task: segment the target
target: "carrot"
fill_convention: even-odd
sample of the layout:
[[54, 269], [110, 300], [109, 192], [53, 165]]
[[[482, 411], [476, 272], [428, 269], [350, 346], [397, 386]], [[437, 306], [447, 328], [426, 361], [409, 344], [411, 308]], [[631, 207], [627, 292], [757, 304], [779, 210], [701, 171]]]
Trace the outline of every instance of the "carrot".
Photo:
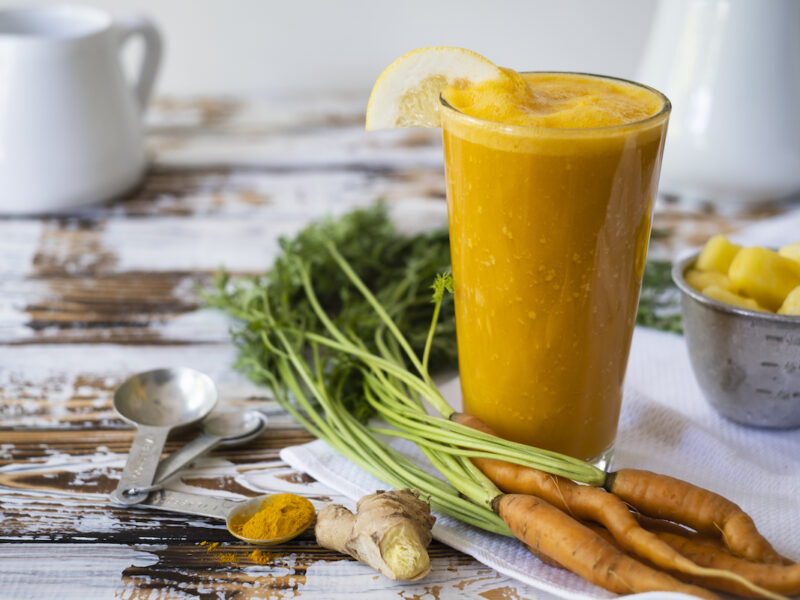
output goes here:
[[[800, 594], [800, 565], [787, 566], [752, 562], [730, 554], [726, 547], [713, 538], [683, 533], [677, 533], [669, 526], [662, 528], [660, 524], [654, 524], [658, 529], [657, 536], [697, 564], [738, 573], [754, 583], [773, 592], [790, 596]], [[732, 581], [682, 573], [675, 573], [677, 578], [696, 584], [751, 598], [759, 597], [753, 591]], [[594, 523], [585, 523], [591, 530], [613, 545], [618, 545], [612, 534], [604, 526]]]
[[[617, 497], [601, 488], [579, 485], [568, 479], [548, 474], [539, 470], [502, 461], [473, 457], [472, 462], [505, 493], [527, 494], [537, 496], [579, 520], [591, 520], [604, 524], [622, 548], [647, 560], [659, 568], [697, 575], [730, 579], [758, 594], [769, 597], [769, 591], [757, 587], [736, 574], [697, 565], [651, 532], [641, 527], [625, 503]], [[450, 418], [462, 424], [494, 435], [493, 431], [478, 419], [469, 415], [459, 414]]]
[[752, 519], [738, 505], [715, 493], [678, 479], [644, 470], [632, 469], [622, 469], [608, 474], [605, 488], [640, 512], [657, 518], [680, 522], [698, 531], [712, 535], [720, 534], [728, 547], [734, 554], [755, 562], [781, 564], [781, 557], [758, 531]]
[[[664, 531], [657, 533], [658, 537], [698, 564], [718, 569], [722, 569], [737, 573], [759, 586], [776, 593], [792, 596], [800, 595], [800, 562], [789, 565], [777, 564], [755, 563], [728, 553], [710, 543], [689, 538], [673, 533]], [[751, 598], [753, 594], [732, 582], [719, 581], [714, 584], [719, 589]]]
[[680, 535], [695, 537], [701, 536], [705, 540], [715, 543], [718, 547], [728, 549], [718, 536], [710, 536], [699, 533], [683, 525], [674, 522], [652, 517], [639, 513], [633, 513], [640, 526], [650, 531], [674, 533]]
[[647, 530], [652, 532], [660, 537], [660, 534], [665, 533], [677, 535], [691, 540], [697, 543], [713, 548], [713, 549], [731, 554], [730, 550], [725, 544], [721, 537], [699, 532], [673, 522], [655, 518], [639, 513], [635, 513], [636, 519], [640, 526]]
[[[724, 552], [730, 555], [731, 551], [725, 544], [723, 540], [717, 535], [711, 535], [700, 533], [677, 524], [670, 521], [659, 519], [638, 513], [636, 519], [642, 527], [657, 534], [666, 533], [670, 533], [687, 538], [691, 541], [711, 548], [715, 550]], [[782, 565], [794, 565], [794, 561], [782, 555], [778, 554]], [[752, 563], [755, 564], [776, 564], [774, 563]], [[753, 561], [747, 561], [749, 564]]]
[[618, 549], [587, 527], [552, 505], [537, 497], [519, 494], [503, 494], [495, 499], [494, 508], [517, 538], [527, 544], [536, 555], [544, 555], [590, 582], [613, 592], [623, 594], [651, 591], [671, 591], [687, 593], [706, 599], [717, 599], [716, 595], [700, 587], [683, 583], [672, 576], [645, 565]]

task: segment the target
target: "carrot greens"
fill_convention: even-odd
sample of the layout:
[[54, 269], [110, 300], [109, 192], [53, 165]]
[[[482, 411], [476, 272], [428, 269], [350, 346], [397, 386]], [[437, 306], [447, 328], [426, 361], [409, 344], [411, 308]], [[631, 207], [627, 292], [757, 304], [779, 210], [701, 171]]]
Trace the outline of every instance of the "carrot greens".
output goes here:
[[[507, 441], [449, 420], [453, 412], [432, 381], [431, 371], [455, 365], [454, 321], [452, 303], [452, 280], [447, 271], [449, 260], [446, 234], [435, 233], [407, 238], [394, 232], [382, 208], [348, 214], [343, 221], [312, 225], [291, 241], [281, 241], [282, 253], [270, 271], [261, 277], [233, 282], [224, 274], [218, 279], [216, 291], [206, 296], [207, 303], [230, 314], [240, 322], [232, 334], [239, 349], [238, 367], [256, 382], [269, 386], [276, 400], [309, 431], [356, 464], [397, 489], [409, 487], [429, 496], [434, 509], [489, 531], [511, 535], [503, 520], [492, 511], [492, 501], [502, 493], [472, 462], [472, 456], [508, 461], [595, 485], [603, 485], [605, 472], [576, 459]], [[384, 441], [385, 434], [413, 441], [428, 460], [412, 461]], [[370, 242], [370, 226], [380, 239]], [[432, 311], [430, 282], [435, 281]], [[426, 402], [437, 414], [427, 413]], [[368, 419], [377, 414], [382, 420]]]
[[[386, 343], [389, 349], [396, 348], [396, 341], [382, 333], [382, 322], [324, 247], [331, 242], [347, 263], [376, 297], [388, 315], [405, 336], [414, 352], [421, 353], [427, 340], [430, 321], [430, 285], [436, 275], [450, 269], [449, 237], [445, 228], [410, 236], [398, 232], [389, 218], [385, 206], [379, 204], [372, 208], [357, 210], [307, 226], [293, 237], [280, 239], [280, 251], [272, 267], [263, 275], [231, 281], [230, 276], [222, 271], [218, 277], [216, 290], [205, 298], [207, 303], [242, 319], [249, 325], [234, 332], [242, 362], [256, 361], [268, 369], [274, 369], [276, 359], [260, 345], [258, 323], [251, 322], [252, 308], [267, 309], [278, 322], [294, 324], [297, 329], [309, 333], [325, 334], [326, 330], [315, 314], [305, 292], [296, 263], [300, 261], [313, 279], [313, 290], [326, 314], [339, 329], [364, 343], [367, 350], [378, 351], [377, 343]], [[327, 385], [338, 392], [346, 406], [361, 421], [374, 413], [361, 394], [361, 375], [348, 355], [329, 357], [328, 370], [323, 375]], [[445, 296], [429, 356], [431, 373], [456, 368], [455, 320], [452, 297]]]

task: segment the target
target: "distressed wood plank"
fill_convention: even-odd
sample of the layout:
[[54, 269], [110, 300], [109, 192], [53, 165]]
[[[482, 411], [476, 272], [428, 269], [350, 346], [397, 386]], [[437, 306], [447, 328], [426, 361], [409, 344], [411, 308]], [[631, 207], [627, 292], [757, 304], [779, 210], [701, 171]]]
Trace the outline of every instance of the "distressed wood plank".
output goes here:
[[[152, 165], [141, 188], [128, 197], [106, 205], [90, 206], [75, 210], [67, 216], [52, 217], [46, 221], [77, 225], [112, 217], [129, 217], [212, 215], [220, 217], [246, 216], [264, 218], [282, 210], [291, 210], [308, 218], [319, 218], [328, 204], [355, 200], [370, 201], [381, 196], [392, 202], [410, 198], [428, 198], [443, 199], [444, 183], [441, 165], [418, 165], [407, 167], [387, 165], [357, 164], [347, 165], [276, 166], [272, 167], [253, 165], [166, 166]], [[0, 217], [0, 221], [27, 222], [20, 218]]]
[[[23, 491], [6, 496], [2, 509], [4, 526], [0, 541], [16, 540], [61, 541], [59, 555], [69, 554], [76, 544], [80, 544], [79, 554], [84, 554], [84, 544], [138, 544], [156, 541], [169, 544], [160, 548], [158, 564], [125, 569], [122, 580], [129, 576], [135, 589], [140, 592], [141, 577], [161, 582], [154, 588], [174, 596], [175, 577], [160, 578], [161, 571], [178, 569], [196, 579], [197, 586], [208, 585], [210, 580], [223, 584], [233, 593], [239, 594], [249, 568], [255, 567], [263, 592], [264, 577], [268, 579], [266, 589], [284, 589], [285, 580], [282, 570], [287, 556], [304, 573], [322, 563], [333, 562], [336, 569], [345, 569], [349, 575], [363, 580], [356, 590], [407, 593], [409, 584], [398, 584], [379, 577], [370, 569], [317, 546], [311, 533], [307, 532], [291, 542], [271, 549], [278, 554], [269, 565], [255, 565], [248, 557], [253, 547], [235, 542], [220, 522], [200, 517], [190, 517], [134, 507], [116, 507], [109, 504], [102, 489], [93, 494], [81, 493], [73, 483], [59, 496], [48, 495], [52, 490], [45, 489], [38, 493]], [[424, 582], [426, 586], [448, 587], [465, 592], [480, 584], [480, 589], [518, 592], [518, 587], [473, 560], [435, 542], [429, 551], [435, 567]], [[262, 482], [265, 469], [274, 473], [272, 490], [302, 493], [318, 505], [338, 498], [312, 494], [315, 483], [277, 461], [271, 463], [250, 465]], [[177, 489], [211, 493], [223, 491], [230, 496], [233, 483], [218, 475], [203, 478], [201, 468], [189, 471]], [[324, 572], [324, 588], [338, 588], [340, 573]], [[221, 546], [210, 554], [201, 542], [221, 542]], [[238, 491], [246, 496], [254, 492], [241, 484]], [[310, 595], [324, 593], [312, 585], [307, 588]], [[98, 481], [97, 469], [84, 474]], [[271, 580], [275, 567], [280, 574], [275, 581]], [[6, 563], [0, 581], [11, 565]], [[84, 467], [97, 462], [90, 459]], [[115, 481], [108, 481], [109, 489]], [[301, 578], [297, 583], [308, 583]]]
[[195, 133], [212, 132], [230, 135], [260, 135], [281, 131], [288, 132], [321, 128], [364, 125], [365, 98], [351, 95], [331, 96], [309, 95], [288, 100], [279, 98], [246, 99], [210, 97], [204, 98], [162, 97], [152, 101], [145, 118], [150, 138], [159, 136], [172, 137], [189, 137]]
[[[76, 223], [47, 222], [36, 247], [31, 274], [41, 278], [63, 276], [73, 277], [83, 275], [97, 277], [120, 273], [213, 272], [222, 266], [234, 272], [261, 272], [270, 266], [274, 258], [279, 237], [292, 235], [309, 223], [312, 218], [321, 218], [327, 215], [339, 215], [359, 206], [372, 205], [373, 197], [360, 202], [331, 202], [326, 210], [311, 211], [316, 217], [298, 210], [286, 214], [279, 211], [264, 220], [243, 216], [220, 219], [208, 215], [186, 218], [170, 216], [143, 219], [110, 218], [105, 220]], [[432, 203], [430, 212], [445, 216], [444, 205], [439, 201]], [[0, 223], [0, 233], [13, 227], [13, 222]], [[419, 219], [425, 219], [430, 216], [426, 210]]]
[[134, 373], [169, 366], [188, 366], [208, 374], [215, 381], [219, 394], [219, 408], [245, 406], [263, 409], [271, 417], [270, 428], [296, 427], [294, 421], [271, 400], [267, 390], [250, 382], [245, 376], [231, 369], [237, 352], [230, 342], [215, 344], [196, 344], [184, 346], [137, 346], [106, 344], [36, 344], [25, 346], [0, 346], [0, 430], [17, 428], [58, 430], [67, 429], [119, 429], [125, 426], [114, 414], [111, 403], [114, 389], [126, 378]]
[[[201, 198], [213, 197], [213, 206], [224, 207], [234, 201], [189, 191], [184, 200], [197, 213], [154, 209], [155, 213], [137, 218], [93, 208], [71, 217], [47, 218], [18, 232], [19, 220], [0, 220], [0, 273], [7, 275], [0, 280], [0, 341], [7, 343], [96, 343], [100, 342], [147, 343], [222, 342], [228, 338], [219, 316], [192, 312], [199, 307], [197, 288], [208, 285], [218, 267], [224, 266], [235, 275], [263, 272], [274, 261], [279, 236], [293, 234], [313, 219], [367, 205], [380, 195], [393, 203], [392, 211], [400, 226], [410, 231], [445, 223], [442, 175], [437, 171], [394, 173], [399, 179], [376, 184], [365, 174], [332, 173], [317, 180], [310, 173], [295, 173], [286, 181], [268, 177], [270, 202], [251, 211], [222, 214], [203, 210]], [[205, 184], [216, 175], [188, 173]], [[143, 205], [154, 207], [158, 202], [142, 200]], [[231, 198], [240, 198], [244, 192], [233, 192]], [[179, 190], [185, 183], [173, 183]]]
[[[124, 456], [127, 452], [134, 435], [134, 430], [120, 420], [119, 429], [101, 429], [97, 428], [68, 430], [26, 429], [20, 431], [0, 430], [0, 475], [14, 472], [13, 464], [25, 463], [25, 472], [40, 464], [46, 464], [56, 456], [62, 458], [73, 456], [85, 456], [100, 451]], [[306, 431], [287, 419], [277, 423], [275, 418], [270, 418], [268, 429], [263, 435], [244, 446], [220, 448], [211, 451], [210, 456], [228, 457], [234, 464], [253, 462], [277, 457], [277, 452], [284, 447], [304, 443], [313, 439]], [[172, 434], [165, 445], [165, 453], [173, 451], [197, 435], [197, 429]], [[242, 408], [264, 408], [258, 404], [243, 404]], [[277, 407], [274, 414], [281, 414]]]
[[52, 277], [0, 283], [0, 293], [13, 287], [5, 296], [8, 312], [18, 313], [13, 325], [0, 330], [0, 339], [9, 344], [104, 343], [147, 344], [220, 343], [228, 340], [229, 321], [222, 315], [202, 308], [198, 290], [212, 287], [214, 275], [210, 273], [167, 272], [163, 273], [133, 273], [103, 276]]
[[333, 600], [394, 598], [399, 599], [450, 600], [468, 597], [502, 600], [544, 599], [550, 597], [526, 586], [521, 586], [461, 554], [453, 554], [436, 543], [431, 546], [432, 572], [421, 582], [399, 584], [377, 575], [373, 570], [352, 560], [343, 560], [340, 555], [319, 551], [301, 542], [277, 548], [271, 561], [263, 565], [256, 564], [247, 557], [252, 547], [234, 544], [222, 546], [224, 553], [234, 555], [235, 563], [221, 562], [219, 550], [210, 552], [196, 544], [175, 544], [168, 547], [146, 542], [128, 545], [86, 543], [80, 544], [0, 544], [0, 560], [5, 567], [0, 574], [0, 585], [8, 597], [18, 600], [38, 600], [43, 597], [82, 600], [105, 599], [111, 597], [134, 600], [161, 600], [169, 598], [225, 598], [233, 600], [315, 597]]
[[[72, 542], [74, 536], [79, 536], [81, 542], [95, 542], [136, 543], [143, 539], [171, 542], [190, 541], [198, 543], [203, 540], [232, 542], [236, 540], [227, 530], [223, 521], [199, 516], [195, 517], [135, 506], [121, 507], [110, 503], [106, 494], [116, 486], [116, 479], [109, 480], [97, 473], [103, 469], [96, 467], [85, 470], [77, 486], [63, 486], [65, 479], [53, 476], [49, 484], [63, 489], [48, 489], [32, 478], [33, 485], [40, 485], [40, 489], [33, 491], [29, 488], [6, 494], [2, 505], [3, 529], [0, 533], [0, 541], [10, 542], [23, 540]], [[288, 492], [301, 494], [309, 498], [318, 508], [328, 502], [342, 500], [309, 478], [301, 481], [297, 472], [278, 461], [264, 461], [255, 468], [274, 474], [273, 485], [268, 489], [253, 490], [238, 482], [235, 469], [225, 469], [224, 461], [216, 460], [217, 467], [202, 466], [192, 470], [179, 482], [170, 482], [169, 488], [198, 494], [243, 499], [266, 493]], [[206, 460], [205, 465], [216, 464]], [[99, 484], [92, 488], [91, 482]]]

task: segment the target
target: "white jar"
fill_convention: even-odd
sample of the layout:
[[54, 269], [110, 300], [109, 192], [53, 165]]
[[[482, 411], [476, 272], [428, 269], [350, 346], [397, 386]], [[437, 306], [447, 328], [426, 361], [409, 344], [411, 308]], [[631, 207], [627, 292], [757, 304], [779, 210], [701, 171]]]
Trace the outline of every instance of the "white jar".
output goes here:
[[784, 197], [800, 191], [800, 0], [661, 0], [637, 79], [664, 92], [673, 104], [663, 163], [660, 190], [664, 192], [694, 199], [739, 202], [755, 202]]

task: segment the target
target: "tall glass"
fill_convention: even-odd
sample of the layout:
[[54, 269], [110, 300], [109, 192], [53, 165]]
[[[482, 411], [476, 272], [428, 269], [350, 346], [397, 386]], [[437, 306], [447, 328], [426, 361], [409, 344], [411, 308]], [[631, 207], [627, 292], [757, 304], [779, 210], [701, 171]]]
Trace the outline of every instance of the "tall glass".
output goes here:
[[654, 89], [624, 81], [657, 96], [663, 108], [654, 115], [625, 125], [569, 129], [510, 125], [469, 117], [442, 100], [442, 119], [460, 373], [465, 410], [484, 421], [503, 437], [604, 464], [613, 447], [620, 411], [622, 387], [636, 315], [670, 106], [668, 99]]

